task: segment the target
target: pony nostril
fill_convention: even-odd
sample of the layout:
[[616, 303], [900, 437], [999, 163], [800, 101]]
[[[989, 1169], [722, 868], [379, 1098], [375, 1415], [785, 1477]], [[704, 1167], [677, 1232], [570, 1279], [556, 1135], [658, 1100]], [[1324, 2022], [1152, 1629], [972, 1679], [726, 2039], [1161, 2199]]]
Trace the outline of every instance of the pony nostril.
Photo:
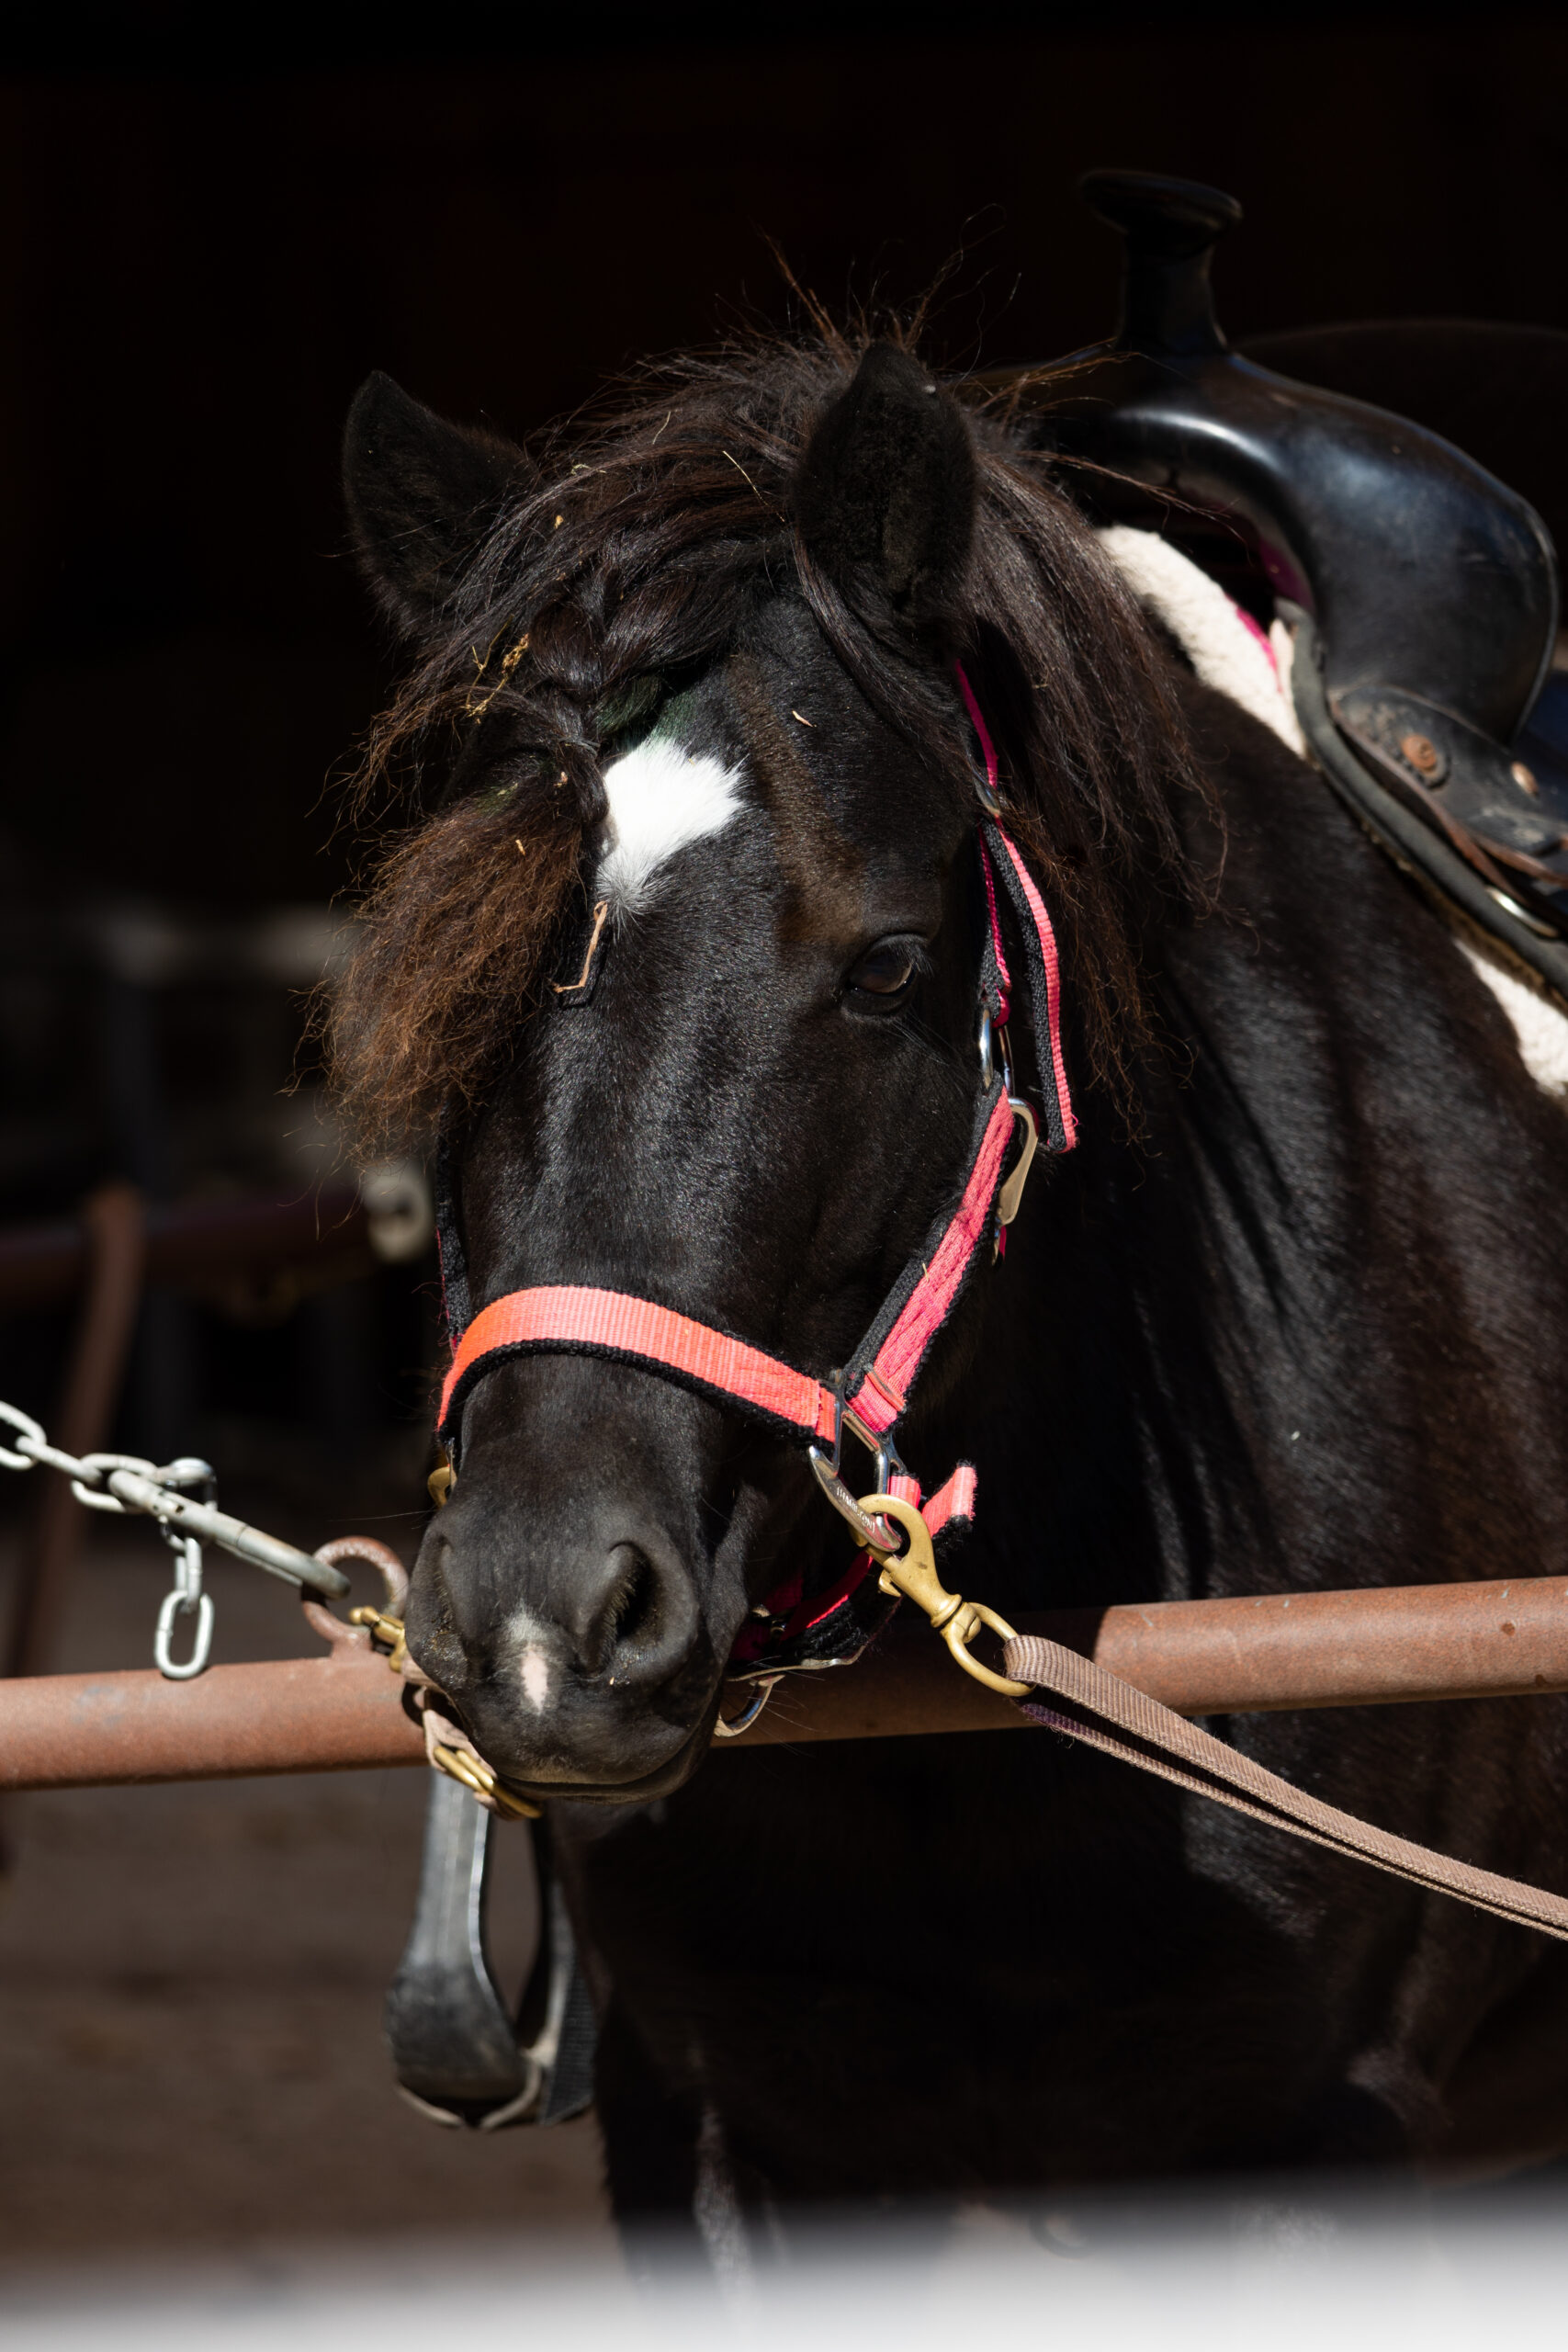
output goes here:
[[475, 1670], [461, 1627], [458, 1605], [454, 1590], [455, 1549], [444, 1532], [427, 1537], [419, 1557], [405, 1610], [405, 1624], [411, 1655], [423, 1673], [451, 1697], [468, 1689], [475, 1679]]
[[618, 1546], [612, 1555], [617, 1566], [621, 1579], [614, 1599], [615, 1637], [618, 1643], [635, 1640], [641, 1633], [653, 1631], [652, 1620], [657, 1616], [660, 1583], [650, 1561], [639, 1548], [628, 1544]]
[[657, 1637], [659, 1580], [651, 1563], [637, 1544], [624, 1543], [615, 1546], [608, 1556], [612, 1580], [588, 1629], [582, 1647], [582, 1662], [592, 1674], [603, 1672], [621, 1648]]
[[601, 1553], [598, 1576], [586, 1576], [576, 1585], [576, 1606], [570, 1611], [566, 1626], [583, 1676], [615, 1684], [647, 1684], [665, 1678], [683, 1662], [697, 1631], [696, 1601], [677, 1563], [660, 1560], [657, 1546], [648, 1547], [628, 1538]]

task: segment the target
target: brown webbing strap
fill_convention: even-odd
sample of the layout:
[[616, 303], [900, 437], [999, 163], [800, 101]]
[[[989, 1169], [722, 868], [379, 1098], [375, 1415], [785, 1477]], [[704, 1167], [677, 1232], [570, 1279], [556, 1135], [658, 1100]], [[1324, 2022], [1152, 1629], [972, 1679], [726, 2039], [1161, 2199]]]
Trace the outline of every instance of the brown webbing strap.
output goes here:
[[1479, 1869], [1375, 1827], [1296, 1788], [1091, 1661], [1043, 1638], [1019, 1635], [1004, 1644], [1005, 1672], [1099, 1720], [1081, 1720], [1024, 1700], [1020, 1705], [1032, 1720], [1260, 1821], [1526, 1927], [1568, 1941], [1568, 1899]]

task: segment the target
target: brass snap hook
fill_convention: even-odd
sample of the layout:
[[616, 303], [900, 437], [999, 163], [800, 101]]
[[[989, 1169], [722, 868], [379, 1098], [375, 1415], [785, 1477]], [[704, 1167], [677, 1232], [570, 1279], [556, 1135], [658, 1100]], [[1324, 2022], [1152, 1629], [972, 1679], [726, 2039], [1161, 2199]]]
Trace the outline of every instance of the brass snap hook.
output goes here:
[[355, 1607], [349, 1613], [349, 1623], [368, 1628], [373, 1645], [385, 1645], [389, 1653], [387, 1662], [392, 1672], [401, 1675], [406, 1653], [406, 1637], [402, 1620], [367, 1604]]
[[469, 1748], [456, 1747], [432, 1734], [432, 1725], [427, 1716], [426, 1752], [430, 1763], [491, 1808], [503, 1819], [540, 1819], [542, 1807], [518, 1794], [505, 1785], [486, 1760]]
[[1015, 1629], [988, 1607], [947, 1591], [936, 1572], [930, 1532], [918, 1509], [901, 1498], [886, 1493], [860, 1498], [858, 1509], [870, 1521], [893, 1521], [902, 1528], [908, 1541], [903, 1552], [888, 1555], [876, 1547], [883, 1560], [878, 1585], [886, 1594], [910, 1599], [924, 1611], [959, 1665], [976, 1680], [1007, 1697], [1026, 1696], [1032, 1686], [998, 1674], [972, 1657], [968, 1646], [984, 1626], [1004, 1640], [1016, 1639]]

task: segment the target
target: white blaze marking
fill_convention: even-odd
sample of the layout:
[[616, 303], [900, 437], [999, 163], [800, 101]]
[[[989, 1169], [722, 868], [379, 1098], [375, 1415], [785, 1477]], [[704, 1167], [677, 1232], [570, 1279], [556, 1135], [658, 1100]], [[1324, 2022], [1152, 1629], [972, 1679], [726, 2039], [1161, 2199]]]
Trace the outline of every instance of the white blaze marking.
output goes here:
[[650, 739], [614, 763], [603, 776], [610, 809], [604, 850], [596, 876], [596, 894], [608, 898], [616, 914], [636, 915], [649, 901], [657, 870], [686, 844], [724, 829], [741, 811], [740, 775], [712, 757], [692, 755], [670, 739]]
[[549, 1662], [543, 1649], [537, 1644], [529, 1644], [523, 1652], [521, 1676], [525, 1695], [536, 1710], [542, 1711], [547, 1700], [549, 1682]]

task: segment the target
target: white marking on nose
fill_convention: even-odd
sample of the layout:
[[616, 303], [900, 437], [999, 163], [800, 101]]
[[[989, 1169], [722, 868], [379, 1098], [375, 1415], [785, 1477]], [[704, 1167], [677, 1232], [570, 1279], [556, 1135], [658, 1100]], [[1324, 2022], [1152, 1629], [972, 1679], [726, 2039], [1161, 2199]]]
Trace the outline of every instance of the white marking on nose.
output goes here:
[[543, 1649], [536, 1644], [529, 1644], [523, 1652], [521, 1676], [525, 1695], [536, 1710], [542, 1711], [547, 1700], [549, 1682], [549, 1662]]
[[594, 889], [622, 915], [635, 914], [648, 902], [657, 870], [686, 844], [725, 828], [741, 811], [740, 775], [710, 756], [691, 754], [671, 739], [651, 738], [614, 763], [603, 775], [610, 814]]

